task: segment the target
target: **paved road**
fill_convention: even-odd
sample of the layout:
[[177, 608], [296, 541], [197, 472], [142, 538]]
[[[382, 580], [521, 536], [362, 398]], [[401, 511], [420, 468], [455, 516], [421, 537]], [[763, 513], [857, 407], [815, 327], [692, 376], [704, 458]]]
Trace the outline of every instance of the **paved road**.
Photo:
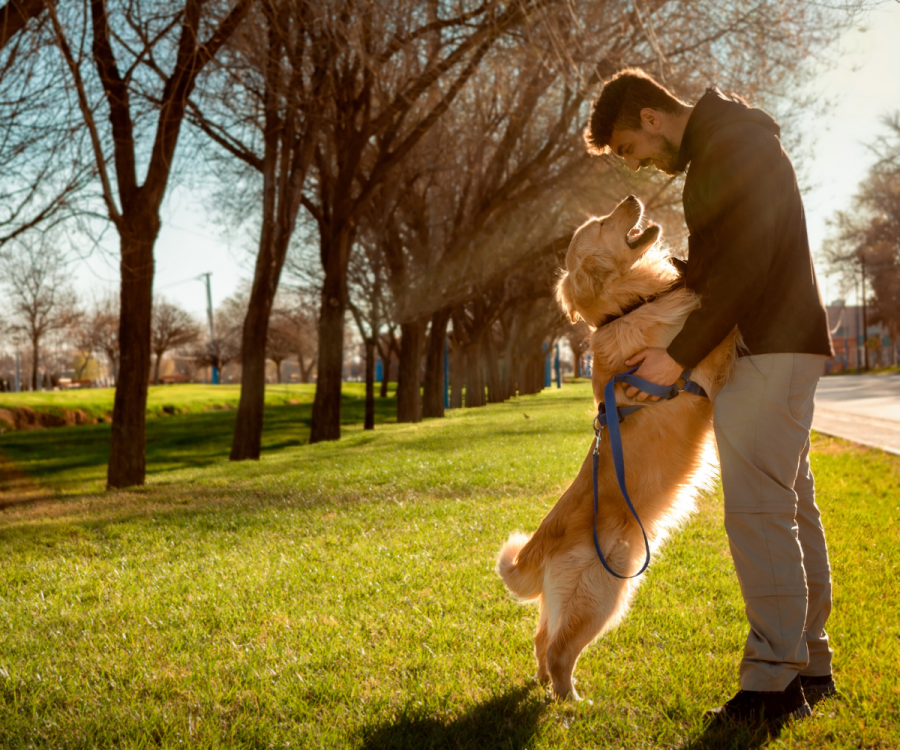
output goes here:
[[813, 429], [831, 435], [900, 455], [900, 375], [846, 375], [821, 378], [817, 390]]

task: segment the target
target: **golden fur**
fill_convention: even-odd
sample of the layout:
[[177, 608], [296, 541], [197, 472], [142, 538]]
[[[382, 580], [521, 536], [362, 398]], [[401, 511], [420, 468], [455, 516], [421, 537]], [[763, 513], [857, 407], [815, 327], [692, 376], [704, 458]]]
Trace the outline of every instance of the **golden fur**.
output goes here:
[[[625, 360], [647, 347], [666, 347], [699, 303], [695, 294], [683, 288], [670, 289], [678, 276], [658, 242], [659, 230], [654, 226], [635, 236], [644, 208], [631, 195], [607, 217], [593, 218], [577, 230], [567, 251], [566, 272], [558, 284], [557, 298], [573, 322], [582, 317], [591, 327], [592, 376], [595, 404], [602, 400], [604, 386], [615, 374], [626, 371]], [[577, 476], [531, 537], [513, 533], [499, 554], [497, 570], [511, 592], [521, 600], [539, 600], [540, 616], [534, 641], [538, 680], [551, 682], [554, 696], [578, 698], [571, 678], [581, 650], [624, 618], [640, 579], [618, 580], [603, 569], [593, 545], [592, 461], [590, 448]], [[711, 440], [712, 404], [708, 398], [682, 393], [674, 400], [653, 404], [630, 415], [621, 425], [628, 492], [646, 530], [654, 554], [671, 531], [693, 510], [696, 491], [714, 478], [716, 459]], [[618, 486], [605, 432], [599, 460], [599, 488], [598, 539], [609, 566], [625, 576], [638, 570], [645, 553], [640, 529], [628, 510]], [[694, 369], [692, 376], [712, 397], [719, 390], [733, 363], [737, 337], [736, 330]], [[637, 301], [656, 295], [662, 295], [610, 323], [603, 323]], [[635, 403], [619, 384], [616, 397], [619, 405]], [[585, 422], [585, 444], [592, 443], [593, 434]]]

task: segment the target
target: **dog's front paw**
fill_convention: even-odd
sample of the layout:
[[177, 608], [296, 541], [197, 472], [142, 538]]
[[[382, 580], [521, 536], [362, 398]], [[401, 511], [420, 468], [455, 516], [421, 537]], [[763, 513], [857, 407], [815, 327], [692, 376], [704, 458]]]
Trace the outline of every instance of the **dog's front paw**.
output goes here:
[[579, 702], [583, 700], [578, 694], [573, 685], [566, 688], [558, 688], [554, 686], [551, 692], [554, 700], [562, 702], [564, 701], [569, 702]]
[[549, 683], [551, 678], [549, 672], [545, 666], [539, 666], [534, 679], [540, 683], [540, 684], [545, 685]]

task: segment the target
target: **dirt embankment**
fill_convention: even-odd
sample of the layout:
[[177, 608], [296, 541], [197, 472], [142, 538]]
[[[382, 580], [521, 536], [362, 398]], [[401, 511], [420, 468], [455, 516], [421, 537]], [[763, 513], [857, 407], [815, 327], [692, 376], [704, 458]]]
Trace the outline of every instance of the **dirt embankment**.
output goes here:
[[91, 416], [82, 410], [63, 410], [54, 413], [38, 412], [28, 406], [24, 406], [8, 409], [0, 407], [0, 429], [23, 430], [31, 430], [47, 428], [91, 424], [105, 420]]

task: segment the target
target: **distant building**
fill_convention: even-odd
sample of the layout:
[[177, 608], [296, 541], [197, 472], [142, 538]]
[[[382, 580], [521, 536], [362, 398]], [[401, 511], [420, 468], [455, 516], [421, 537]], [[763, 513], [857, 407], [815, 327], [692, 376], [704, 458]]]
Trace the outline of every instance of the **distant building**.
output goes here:
[[868, 350], [869, 367], [884, 367], [897, 363], [896, 343], [892, 341], [888, 330], [881, 323], [869, 324], [863, 337], [863, 311], [860, 305], [846, 305], [843, 300], [835, 300], [827, 309], [835, 356], [828, 369], [832, 372], [858, 369], [865, 366], [865, 346]]

